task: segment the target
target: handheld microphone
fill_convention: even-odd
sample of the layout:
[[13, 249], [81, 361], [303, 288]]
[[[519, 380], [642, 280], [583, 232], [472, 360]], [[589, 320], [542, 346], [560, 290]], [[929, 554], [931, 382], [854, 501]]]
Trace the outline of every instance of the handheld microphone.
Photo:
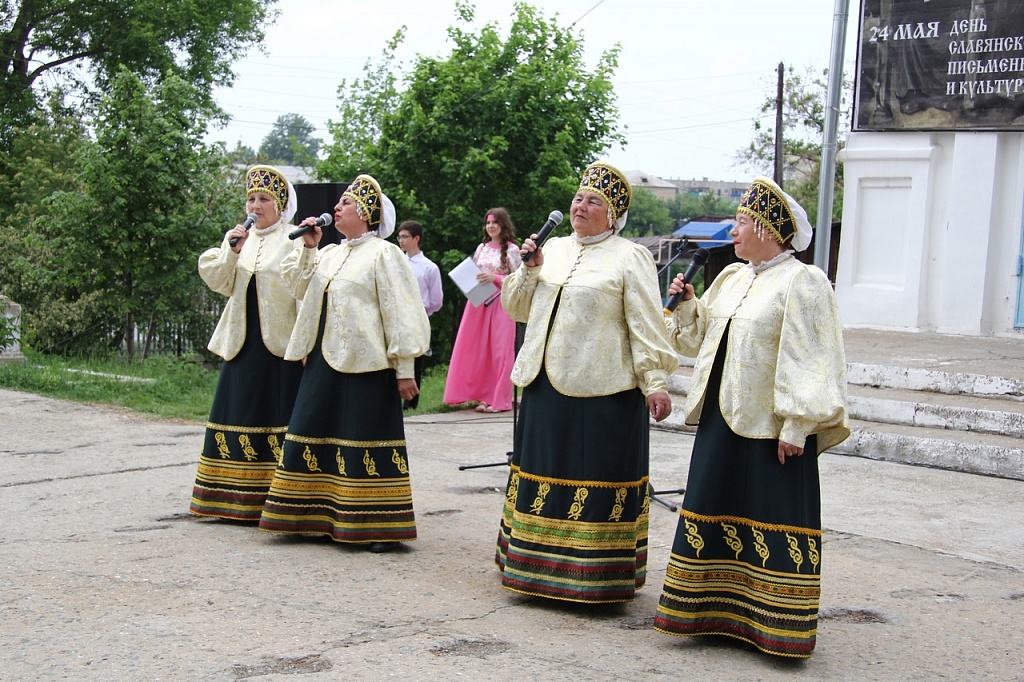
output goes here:
[[[253, 213], [248, 213], [242, 225], [243, 229], [247, 231], [255, 224], [258, 219], [257, 215]], [[241, 239], [239, 237], [234, 237], [229, 240], [229, 244], [233, 249]]]
[[334, 216], [329, 213], [322, 213], [316, 220], [315, 224], [301, 227], [289, 233], [288, 238], [293, 240], [314, 230], [315, 227], [323, 228], [334, 222]]
[[[535, 241], [536, 247], [539, 249], [547, 239], [553, 229], [559, 225], [563, 218], [563, 214], [559, 210], [554, 210], [549, 215], [547, 220], [538, 233], [538, 237]], [[522, 259], [525, 262], [530, 260], [536, 251], [525, 254]]]
[[[709, 249], [704, 248], [698, 248], [693, 254], [689, 265], [683, 276], [684, 284], [690, 284], [696, 275], [706, 263], [710, 255]], [[672, 296], [665, 305], [664, 311], [666, 315], [670, 315], [681, 301], [685, 291], [685, 287], [684, 290]]]

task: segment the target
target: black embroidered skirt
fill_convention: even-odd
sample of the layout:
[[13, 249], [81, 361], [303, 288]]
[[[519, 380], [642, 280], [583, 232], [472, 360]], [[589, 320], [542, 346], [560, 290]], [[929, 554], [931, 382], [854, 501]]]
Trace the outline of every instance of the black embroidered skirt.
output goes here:
[[253, 277], [247, 290], [246, 311], [246, 337], [240, 352], [232, 359], [222, 364], [210, 414], [190, 505], [190, 512], [199, 515], [246, 521], [258, 521], [283, 447], [285, 434], [302, 374], [302, 363], [285, 361], [269, 352], [262, 339], [256, 293], [256, 283]]
[[578, 398], [562, 395], [552, 387], [543, 368], [536, 379], [525, 388], [495, 557], [506, 589], [525, 594], [577, 602], [598, 603], [629, 601], [644, 583], [646, 576], [649, 497], [648, 485], [649, 441], [647, 403], [638, 389], [595, 398]]
[[671, 635], [723, 635], [743, 640], [770, 654], [791, 657], [808, 657], [815, 646], [820, 587], [821, 549], [820, 499], [816, 437], [807, 438], [804, 456], [788, 458], [783, 466], [777, 460], [778, 439], [747, 439], [731, 432], [721, 413], [718, 398], [725, 352], [724, 339], [714, 362], [692, 454], [685, 495], [654, 628]]
[[326, 535], [339, 542], [358, 543], [409, 541], [416, 537], [401, 400], [394, 369], [363, 373], [340, 373], [331, 368], [321, 354], [321, 343], [327, 310], [323, 310], [317, 343], [309, 356], [285, 441], [282, 461], [276, 472], [259, 524], [260, 530], [296, 534]]

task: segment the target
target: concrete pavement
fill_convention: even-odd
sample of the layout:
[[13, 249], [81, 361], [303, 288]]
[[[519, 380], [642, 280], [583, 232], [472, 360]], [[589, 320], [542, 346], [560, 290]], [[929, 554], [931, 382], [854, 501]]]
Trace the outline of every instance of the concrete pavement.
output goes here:
[[[465, 412], [408, 418], [409, 457], [420, 538], [401, 552], [377, 555], [324, 541], [275, 537], [245, 525], [189, 517], [187, 507], [202, 437], [202, 424], [158, 421], [118, 411], [0, 390], [0, 519], [0, 680], [286, 680], [297, 674], [308, 680], [573, 680], [786, 679], [873, 680], [946, 679], [1024, 680], [1024, 482], [827, 454], [821, 460], [824, 527], [822, 616], [816, 653], [805, 663], [774, 659], [727, 640], [670, 638], [650, 629], [678, 516], [652, 504], [648, 585], [633, 603], [599, 608], [534, 600], [502, 590], [492, 558], [507, 469], [503, 466], [459, 472], [458, 464], [503, 461], [512, 439], [511, 416]], [[685, 432], [656, 429], [652, 435], [652, 481], [659, 490], [684, 486], [692, 437]]]

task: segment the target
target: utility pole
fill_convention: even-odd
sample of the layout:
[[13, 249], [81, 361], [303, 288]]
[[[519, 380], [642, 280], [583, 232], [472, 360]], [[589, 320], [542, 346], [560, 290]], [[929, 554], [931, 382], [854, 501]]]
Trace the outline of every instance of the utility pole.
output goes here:
[[784, 188], [783, 181], [783, 164], [784, 160], [783, 141], [783, 101], [784, 79], [784, 63], [780, 62], [777, 69], [778, 75], [776, 106], [775, 142], [774, 163], [774, 181], [780, 188]]
[[848, 15], [848, 0], [835, 0], [832, 41], [826, 98], [825, 126], [823, 131], [822, 154], [819, 181], [819, 194], [814, 255], [814, 264], [828, 275], [829, 267], [832, 214], [834, 199], [834, 191], [837, 144], [837, 132], [841, 93], [843, 66], [843, 51], [845, 46]]

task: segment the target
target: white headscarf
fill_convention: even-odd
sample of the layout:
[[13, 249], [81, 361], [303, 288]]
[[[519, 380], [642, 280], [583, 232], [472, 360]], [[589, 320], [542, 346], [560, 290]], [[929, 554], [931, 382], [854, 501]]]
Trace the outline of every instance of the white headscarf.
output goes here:
[[805, 209], [790, 195], [784, 191], [781, 191], [788, 204], [793, 215], [794, 221], [796, 226], [796, 230], [790, 242], [794, 250], [800, 252], [806, 249], [810, 244], [813, 232], [813, 228], [809, 222]]

